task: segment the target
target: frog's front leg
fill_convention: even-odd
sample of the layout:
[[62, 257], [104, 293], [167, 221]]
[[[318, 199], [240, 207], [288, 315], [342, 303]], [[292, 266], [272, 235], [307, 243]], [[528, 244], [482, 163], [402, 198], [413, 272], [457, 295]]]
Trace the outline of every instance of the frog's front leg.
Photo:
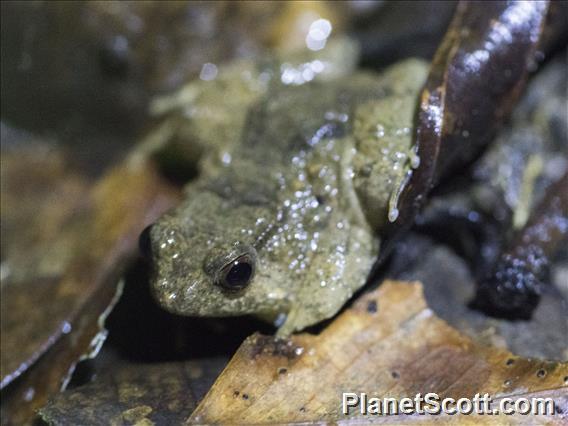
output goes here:
[[328, 267], [334, 263], [334, 260], [325, 268], [324, 261], [316, 263], [301, 281], [288, 310], [285, 320], [276, 333], [277, 337], [286, 337], [295, 332], [317, 323], [334, 315], [339, 311], [345, 300], [348, 299], [352, 292], [348, 276], [339, 276], [337, 272]]
[[[333, 317], [341, 308], [345, 300], [348, 300], [352, 293], [351, 289], [345, 287], [323, 292], [319, 289], [314, 289], [311, 295], [307, 296], [308, 291], [304, 291], [299, 294], [300, 300], [292, 304], [290, 309], [283, 324], [277, 331], [276, 336], [281, 338], [286, 337], [297, 331], [302, 330], [323, 320]], [[304, 298], [301, 293], [307, 294]], [[322, 284], [318, 282], [318, 287]]]
[[[404, 168], [406, 172], [398, 174], [394, 180], [394, 185], [388, 203], [388, 211], [387, 216], [389, 221], [392, 222], [396, 221], [399, 215], [399, 210], [398, 205], [400, 196], [403, 190], [408, 183], [412, 175], [412, 171], [418, 167], [420, 163], [420, 159], [416, 152], [415, 146], [413, 146], [405, 153], [401, 152], [399, 157], [400, 159], [398, 167]], [[407, 168], [409, 164], [411, 168]], [[408, 165], [406, 159], [408, 159]]]
[[412, 142], [413, 116], [418, 95], [426, 78], [428, 69], [425, 63], [414, 60], [409, 60], [393, 67], [390, 71], [393, 82], [389, 88], [392, 92], [389, 96], [369, 101], [358, 106], [355, 112], [354, 127], [353, 131], [356, 145], [356, 153], [353, 159], [354, 186], [369, 223], [378, 231], [389, 221], [395, 221], [398, 215], [397, 203], [401, 191], [413, 170], [420, 162]]
[[277, 332], [277, 336], [283, 337], [334, 316], [340, 311], [346, 301], [350, 299], [353, 293], [364, 285], [368, 278], [368, 273], [371, 269], [379, 253], [379, 240], [373, 233], [366, 223], [352, 223], [343, 219], [345, 211], [330, 221], [330, 231], [323, 236], [320, 245], [325, 248], [313, 258], [309, 269], [299, 282], [285, 322]]
[[[282, 326], [276, 331], [276, 337], [283, 338], [287, 337], [297, 331], [302, 330], [309, 326], [331, 317], [337, 313], [341, 307], [341, 304], [334, 303], [330, 303], [326, 306], [321, 305], [315, 308], [309, 304], [298, 302], [291, 307]], [[340, 300], [341, 296], [337, 295], [337, 300]]]
[[297, 330], [300, 330], [306, 326], [304, 325], [303, 327], [300, 315], [302, 307], [297, 305], [294, 305], [287, 315], [284, 324], [277, 330], [276, 335], [277, 338], [286, 338]]

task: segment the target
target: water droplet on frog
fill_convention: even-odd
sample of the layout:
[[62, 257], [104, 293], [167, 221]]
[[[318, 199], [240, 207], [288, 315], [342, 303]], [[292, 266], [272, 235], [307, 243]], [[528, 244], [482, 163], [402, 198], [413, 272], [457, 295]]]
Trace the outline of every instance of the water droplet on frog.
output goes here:
[[232, 159], [231, 154], [230, 154], [226, 152], [222, 154], [222, 163], [226, 165], [229, 165], [231, 163]]
[[311, 62], [311, 66], [312, 70], [316, 73], [321, 73], [325, 69], [325, 65], [322, 61], [318, 60], [315, 60]]
[[199, 76], [201, 80], [208, 81], [214, 80], [216, 77], [218, 73], [218, 69], [216, 65], [212, 63], [205, 63], [202, 67], [201, 71]]
[[389, 211], [388, 216], [389, 221], [392, 222], [396, 221], [399, 215], [399, 211], [398, 208], [394, 208]]
[[35, 395], [35, 390], [33, 387], [29, 387], [25, 392], [24, 395], [24, 399], [27, 403], [28, 402], [32, 401]]
[[62, 326], [62, 331], [64, 334], [68, 334], [72, 331], [72, 327], [70, 323], [66, 321], [65, 320]]
[[332, 29], [332, 26], [329, 20], [323, 19], [317, 19], [310, 25], [308, 33], [305, 41], [307, 47], [311, 50], [315, 51], [323, 49], [325, 47], [327, 39], [331, 33]]
[[411, 157], [411, 168], [413, 169], [417, 169], [420, 165], [420, 157], [416, 155], [415, 155]]
[[283, 313], [279, 313], [276, 318], [274, 322], [274, 326], [278, 328], [282, 326], [284, 323], [287, 317], [287, 314]]

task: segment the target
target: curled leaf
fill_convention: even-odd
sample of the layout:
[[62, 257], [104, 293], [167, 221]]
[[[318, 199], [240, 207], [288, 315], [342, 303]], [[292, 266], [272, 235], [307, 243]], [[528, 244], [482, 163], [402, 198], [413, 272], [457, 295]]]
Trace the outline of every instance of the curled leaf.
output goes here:
[[503, 120], [508, 116], [526, 83], [529, 72], [535, 69], [536, 63], [544, 58], [544, 53], [538, 49], [550, 47], [559, 36], [560, 26], [552, 25], [546, 27], [547, 19], [555, 23], [558, 16], [558, 9], [544, 2], [460, 2], [451, 24], [433, 60], [430, 73], [420, 99], [417, 115], [415, 139], [420, 165], [413, 173], [402, 192], [399, 203], [400, 216], [388, 232], [393, 237], [399, 229], [410, 226], [433, 186], [444, 176], [471, 161], [492, 139]]

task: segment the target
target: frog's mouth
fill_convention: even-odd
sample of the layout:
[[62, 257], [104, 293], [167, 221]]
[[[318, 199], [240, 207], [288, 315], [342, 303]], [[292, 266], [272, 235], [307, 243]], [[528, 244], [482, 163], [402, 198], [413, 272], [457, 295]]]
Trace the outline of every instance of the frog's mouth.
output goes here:
[[[268, 291], [262, 274], [254, 274], [248, 285], [242, 288], [226, 288], [216, 283], [214, 278], [203, 271], [200, 275], [171, 273], [173, 266], [161, 260], [153, 265], [161, 265], [155, 268], [152, 273], [151, 285], [153, 294], [159, 305], [168, 311], [178, 315], [191, 316], [216, 317], [235, 316], [251, 314], [259, 316], [273, 322], [280, 313], [287, 313], [291, 303], [285, 296], [285, 292]], [[238, 278], [246, 277], [248, 271], [233, 271]]]

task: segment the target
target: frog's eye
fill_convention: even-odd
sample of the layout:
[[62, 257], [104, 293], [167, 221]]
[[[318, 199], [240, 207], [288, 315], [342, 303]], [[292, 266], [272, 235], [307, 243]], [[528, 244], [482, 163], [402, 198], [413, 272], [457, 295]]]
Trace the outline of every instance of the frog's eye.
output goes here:
[[229, 290], [240, 290], [248, 286], [254, 276], [255, 270], [255, 263], [254, 258], [247, 254], [240, 256], [222, 268], [218, 276], [217, 284]]

